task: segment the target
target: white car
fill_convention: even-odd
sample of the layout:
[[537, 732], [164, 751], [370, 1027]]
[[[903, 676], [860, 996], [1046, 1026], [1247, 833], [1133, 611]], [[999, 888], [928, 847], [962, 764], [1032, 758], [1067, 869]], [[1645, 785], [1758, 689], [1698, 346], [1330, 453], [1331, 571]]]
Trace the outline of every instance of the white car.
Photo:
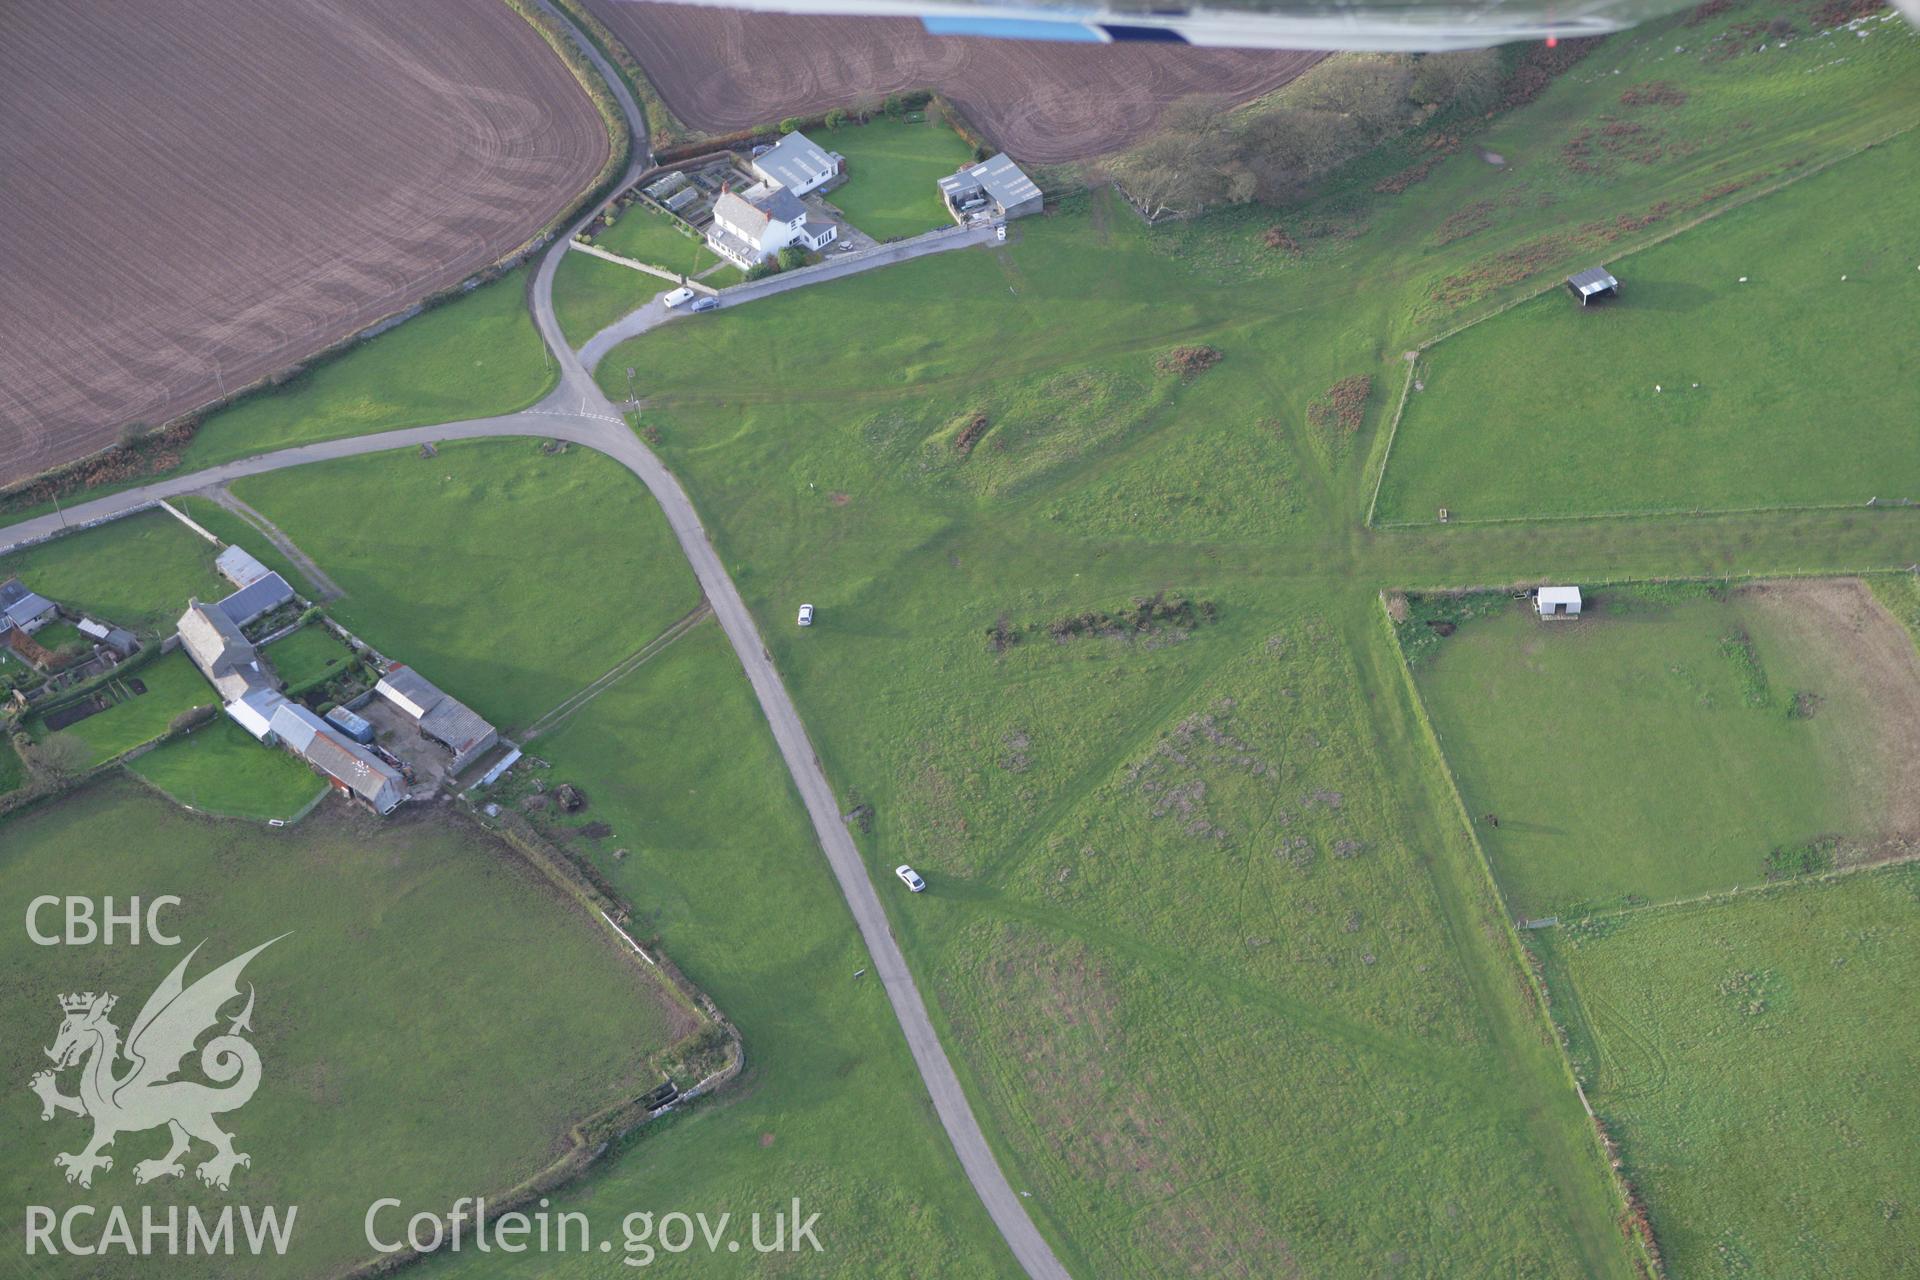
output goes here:
[[814, 606], [810, 603], [804, 603], [799, 609], [797, 623], [801, 627], [809, 627], [813, 624], [814, 614]]
[[684, 287], [679, 287], [667, 293], [663, 299], [664, 306], [670, 309], [679, 307], [692, 299], [695, 295], [692, 289]]
[[896, 868], [896, 874], [912, 892], [917, 893], [923, 892], [927, 886], [923, 878], [909, 865], [902, 864]]

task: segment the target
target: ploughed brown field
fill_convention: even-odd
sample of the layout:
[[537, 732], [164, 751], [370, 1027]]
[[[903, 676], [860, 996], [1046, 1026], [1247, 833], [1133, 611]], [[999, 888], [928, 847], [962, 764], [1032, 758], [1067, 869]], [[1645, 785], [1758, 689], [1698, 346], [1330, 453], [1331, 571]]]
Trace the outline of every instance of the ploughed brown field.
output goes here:
[[180, 0], [130, 4], [91, 0], [39, 0], [0, 7], [0, 484], [113, 444], [124, 423], [157, 424], [302, 358], [509, 253], [571, 202], [606, 162], [609, 144], [602, 120], [563, 62], [503, 0]]
[[1263, 94], [1298, 76], [1325, 55], [1311, 52], [1203, 49], [1167, 44], [1084, 45], [928, 35], [915, 19], [836, 17], [751, 12], [630, 0], [588, 0], [591, 8], [636, 56], [670, 108], [685, 123], [704, 132], [728, 131], [847, 104], [856, 95], [932, 87], [953, 100], [977, 128], [1019, 160], [1047, 163], [1093, 158], [1125, 147], [1150, 132], [1168, 103], [1197, 93], [1238, 102]]

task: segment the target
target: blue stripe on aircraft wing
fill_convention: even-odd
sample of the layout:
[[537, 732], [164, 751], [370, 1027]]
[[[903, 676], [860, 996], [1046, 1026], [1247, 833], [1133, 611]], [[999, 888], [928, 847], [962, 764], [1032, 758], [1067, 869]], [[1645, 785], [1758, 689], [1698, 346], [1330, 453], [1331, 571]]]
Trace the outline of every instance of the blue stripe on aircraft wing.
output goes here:
[[1044, 40], [1062, 42], [1104, 42], [1100, 34], [1079, 22], [1035, 19], [953, 16], [927, 16], [922, 19], [925, 30], [932, 35], [978, 36], [1005, 39]]

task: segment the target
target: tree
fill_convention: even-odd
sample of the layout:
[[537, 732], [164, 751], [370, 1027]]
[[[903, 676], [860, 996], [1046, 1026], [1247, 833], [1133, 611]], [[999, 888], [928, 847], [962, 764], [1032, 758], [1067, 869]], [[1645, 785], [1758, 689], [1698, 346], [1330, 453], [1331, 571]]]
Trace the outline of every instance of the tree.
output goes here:
[[1237, 148], [1247, 168], [1256, 176], [1258, 197], [1267, 201], [1282, 198], [1358, 154], [1367, 144], [1361, 128], [1349, 115], [1283, 105], [1248, 119], [1240, 132]]
[[778, 254], [778, 261], [781, 270], [790, 270], [806, 265], [806, 252], [799, 247], [790, 245], [780, 250]]
[[1499, 56], [1495, 50], [1453, 51], [1427, 54], [1417, 59], [1413, 66], [1409, 92], [1412, 101], [1423, 106], [1430, 105], [1443, 110], [1456, 109], [1469, 113], [1480, 113], [1491, 107], [1497, 99], [1500, 79]]
[[85, 774], [92, 764], [92, 749], [81, 739], [72, 733], [60, 732], [51, 735], [34, 746], [28, 761], [34, 772], [55, 787], [68, 785]]
[[825, 113], [824, 120], [825, 126], [830, 130], [838, 130], [846, 125], [848, 119], [847, 112], [840, 108], [833, 108]]
[[118, 443], [122, 448], [129, 449], [137, 447], [147, 435], [148, 427], [145, 422], [129, 422], [121, 427], [118, 436]]
[[1378, 138], [1400, 124], [1410, 115], [1409, 90], [1413, 74], [1411, 60], [1402, 55], [1349, 55], [1323, 61], [1298, 82], [1294, 100], [1307, 108], [1338, 113], [1353, 119], [1370, 137]]
[[889, 117], [897, 117], [905, 113], [906, 107], [904, 98], [898, 94], [888, 94], [884, 100], [882, 109]]
[[864, 93], [855, 98], [851, 106], [854, 116], [864, 124], [883, 109], [883, 100], [878, 94]]
[[1190, 134], [1206, 137], [1223, 131], [1231, 103], [1223, 99], [1197, 94], [1177, 99], [1163, 111], [1159, 125], [1163, 131]]
[[785, 118], [779, 122], [779, 130], [783, 135], [794, 133], [801, 128], [801, 119], [796, 116]]
[[1118, 160], [1113, 167], [1125, 190], [1140, 204], [1151, 219], [1172, 213], [1190, 213], [1226, 198], [1229, 178], [1236, 157], [1225, 134], [1200, 135], [1182, 132], [1163, 132]]

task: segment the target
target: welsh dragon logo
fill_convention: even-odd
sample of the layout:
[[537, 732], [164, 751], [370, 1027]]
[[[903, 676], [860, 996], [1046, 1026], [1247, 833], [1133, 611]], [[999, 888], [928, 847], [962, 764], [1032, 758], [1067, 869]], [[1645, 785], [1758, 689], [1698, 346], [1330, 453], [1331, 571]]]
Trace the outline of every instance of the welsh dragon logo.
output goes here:
[[[257, 946], [186, 986], [183, 977], [199, 946], [182, 960], [146, 1001], [122, 1044], [118, 1029], [109, 1018], [118, 997], [90, 992], [59, 997], [64, 1018], [54, 1045], [45, 1051], [56, 1066], [35, 1075], [29, 1085], [43, 1103], [43, 1121], [62, 1111], [93, 1119], [94, 1133], [83, 1150], [54, 1157], [69, 1182], [90, 1188], [95, 1170], [111, 1171], [114, 1162], [104, 1152], [120, 1133], [167, 1127], [172, 1143], [163, 1157], [139, 1161], [133, 1168], [136, 1184], [185, 1174], [183, 1162], [195, 1138], [215, 1149], [194, 1171], [202, 1183], [225, 1191], [236, 1167], [251, 1165], [250, 1157], [234, 1149], [233, 1136], [220, 1128], [214, 1117], [240, 1108], [253, 1097], [262, 1075], [259, 1054], [242, 1033], [249, 1032], [255, 994], [249, 983], [245, 1008], [199, 1050], [200, 1071], [213, 1085], [177, 1078], [200, 1038], [220, 1022], [220, 1010], [240, 995], [239, 978], [247, 963], [278, 938]], [[60, 1093], [58, 1074], [76, 1066], [80, 1069], [77, 1096]]]

